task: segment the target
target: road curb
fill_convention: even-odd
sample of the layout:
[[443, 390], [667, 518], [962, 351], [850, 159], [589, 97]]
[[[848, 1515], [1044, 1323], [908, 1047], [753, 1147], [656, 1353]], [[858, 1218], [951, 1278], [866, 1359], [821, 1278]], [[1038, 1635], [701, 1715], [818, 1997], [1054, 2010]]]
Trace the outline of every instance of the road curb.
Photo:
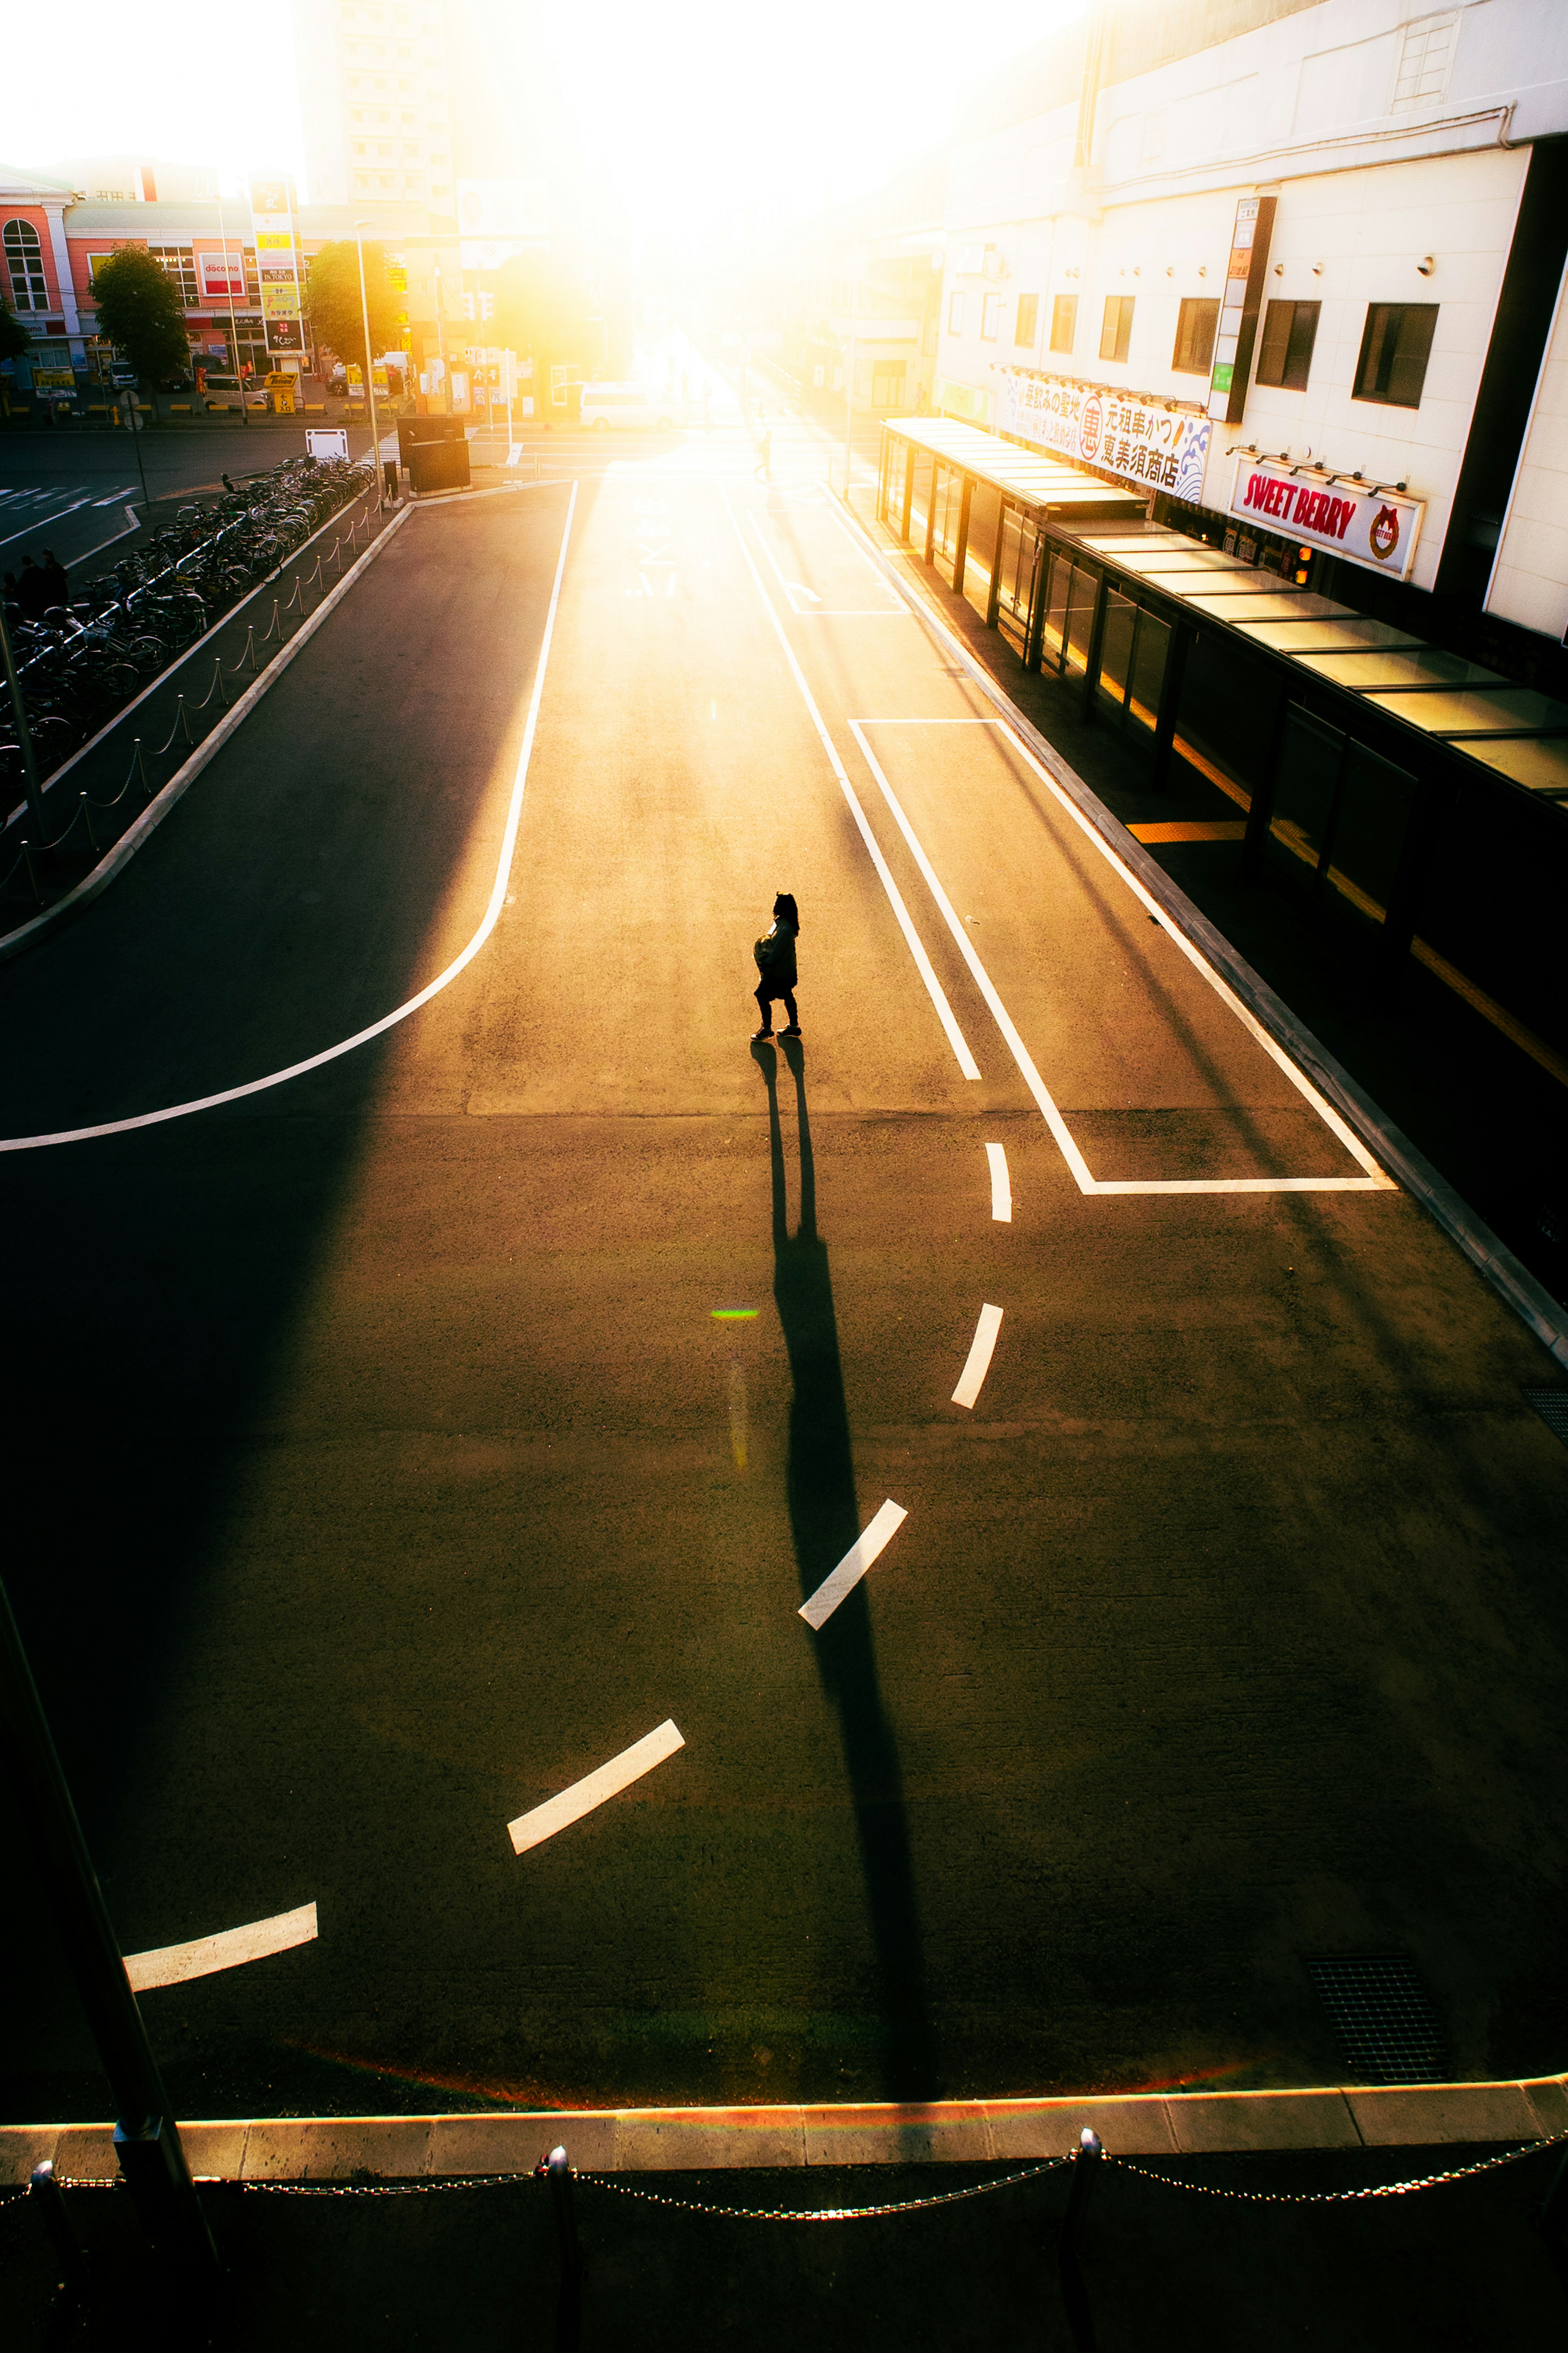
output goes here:
[[[256, 2182], [374, 2179], [426, 2179], [530, 2173], [552, 2145], [563, 2144], [579, 2171], [629, 2172], [1033, 2161], [1066, 2154], [1089, 2125], [1113, 2155], [1165, 2157], [1527, 2143], [1568, 2135], [1568, 2077], [1507, 2081], [1388, 2087], [1331, 2086], [1293, 2091], [1111, 2094], [897, 2105], [542, 2111], [195, 2121], [180, 2126], [192, 2170], [200, 2178]], [[18, 2186], [46, 2159], [66, 2181], [109, 2181], [119, 2175], [110, 2125], [0, 2126], [0, 2186]]]
[[1502, 1300], [1562, 1366], [1568, 1369], [1568, 1312], [1558, 1303], [1206, 918], [1019, 709], [964, 641], [889, 559], [847, 501], [835, 499], [868, 554], [943, 650], [955, 658], [1066, 793], [1085, 820], [1184, 936], [1398, 1181], [1465, 1254]]
[[0, 961], [26, 952], [56, 925], [75, 916], [109, 884], [142, 846], [174, 805], [243, 722], [414, 511], [405, 507], [378, 535], [237, 701], [106, 855], [71, 892], [22, 926], [0, 937]]

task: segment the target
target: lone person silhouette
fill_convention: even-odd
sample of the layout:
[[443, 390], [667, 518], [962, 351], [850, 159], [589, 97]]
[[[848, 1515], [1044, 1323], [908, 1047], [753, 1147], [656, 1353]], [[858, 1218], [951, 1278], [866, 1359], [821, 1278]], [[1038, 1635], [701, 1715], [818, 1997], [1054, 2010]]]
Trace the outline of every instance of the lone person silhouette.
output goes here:
[[754, 470], [757, 476], [765, 480], [771, 480], [771, 433], [763, 427], [758, 444], [758, 463]]
[[780, 1034], [786, 1037], [801, 1036], [794, 992], [797, 980], [795, 944], [799, 930], [799, 917], [794, 895], [780, 892], [773, 902], [773, 923], [771, 931], [754, 944], [753, 955], [761, 976], [755, 993], [763, 1025], [753, 1035], [753, 1042], [772, 1038], [772, 1004], [782, 997], [788, 1018], [788, 1025]]

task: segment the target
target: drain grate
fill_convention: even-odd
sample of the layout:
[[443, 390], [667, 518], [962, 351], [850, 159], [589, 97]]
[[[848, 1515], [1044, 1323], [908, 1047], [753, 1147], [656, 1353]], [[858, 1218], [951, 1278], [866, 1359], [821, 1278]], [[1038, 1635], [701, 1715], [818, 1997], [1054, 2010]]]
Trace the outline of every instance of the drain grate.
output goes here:
[[1568, 1389], [1525, 1388], [1522, 1392], [1523, 1399], [1543, 1420], [1551, 1430], [1564, 1443], [1568, 1443]]
[[1437, 2025], [1427, 1996], [1408, 1957], [1398, 1955], [1310, 1958], [1306, 1965], [1341, 2042], [1352, 2077], [1370, 2083], [1415, 2084], [1442, 2080], [1443, 2052]]

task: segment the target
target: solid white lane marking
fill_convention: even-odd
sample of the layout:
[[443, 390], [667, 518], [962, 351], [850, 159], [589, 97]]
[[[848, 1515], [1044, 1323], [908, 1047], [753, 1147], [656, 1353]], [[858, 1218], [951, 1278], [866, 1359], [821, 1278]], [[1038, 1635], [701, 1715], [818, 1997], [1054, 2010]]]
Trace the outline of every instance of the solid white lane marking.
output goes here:
[[973, 1409], [987, 1373], [1003, 1318], [1003, 1309], [986, 1303], [982, 1307], [973, 1340], [960, 1380], [952, 1394], [952, 1402], [967, 1409]]
[[[1242, 1024], [1285, 1072], [1359, 1165], [1372, 1173], [1357, 1177], [1261, 1177], [1194, 1180], [1098, 1180], [1093, 1178], [938, 879], [864, 733], [866, 724], [900, 725], [900, 722], [850, 723], [860, 749], [960, 950], [963, 955], [1081, 1192], [1097, 1195], [1366, 1191], [1397, 1189], [1329, 1103], [1292, 1064], [1224, 982], [1185, 940], [1161, 918], [1161, 931], [1185, 952], [1190, 961], [1228, 1005]], [[1153, 899], [1080, 818], [1080, 827], [1151, 913], [1160, 915]], [[1027, 750], [998, 719], [996, 724], [1074, 818], [1079, 813]]]
[[565, 523], [490, 900], [479, 925], [470, 941], [443, 973], [402, 1006], [341, 1042], [292, 1065], [240, 1085], [154, 1112], [73, 1130], [0, 1140], [0, 1152], [22, 1151], [79, 1142], [140, 1130], [229, 1103], [274, 1088], [342, 1057], [401, 1023], [446, 989], [478, 955], [490, 936], [504, 903], [571, 536], [578, 488], [573, 483]]
[[[879, 721], [863, 724], [990, 724], [998, 727], [1039, 777], [1068, 815], [1368, 1175], [1364, 1180], [1350, 1178], [1200, 1181], [1162, 1184], [1101, 1183], [1095, 1191], [1399, 1190], [1397, 1181], [1386, 1173], [1343, 1118], [1244, 1004], [1223, 976], [1167, 918], [1152, 896], [1110, 843], [1098, 830], [1002, 714], [993, 720]], [[917, 606], [903, 586], [833, 509], [833, 522], [841, 533], [883, 576], [909, 610], [960, 661], [975, 685], [994, 700], [1003, 700], [999, 690], [963, 641], [934, 613]]]
[[905, 1510], [890, 1500], [886, 1500], [867, 1529], [797, 1613], [817, 1631], [874, 1563], [908, 1514]]
[[133, 1992], [175, 1984], [218, 1972], [313, 1941], [318, 1937], [317, 1906], [313, 1901], [289, 1913], [208, 1936], [124, 1957], [124, 1967]]
[[1000, 1143], [987, 1143], [984, 1147], [990, 1169], [992, 1187], [992, 1215], [994, 1221], [1012, 1221], [1012, 1205], [1009, 1173], [1005, 1150]]
[[958, 1025], [878, 844], [792, 649], [782, 622], [753, 561], [726, 491], [721, 482], [719, 489], [742, 555], [815, 727], [890, 904], [964, 1079], [979, 1082], [981, 1071]]
[[594, 1772], [544, 1803], [510, 1822], [507, 1827], [516, 1853], [520, 1854], [584, 1817], [681, 1748], [685, 1741], [671, 1719]]
[[1014, 1060], [1083, 1193], [1094, 1191], [1094, 1180], [1007, 1012], [974, 950], [872, 751], [859, 722], [850, 722], [851, 730], [940, 910], [1013, 1054]]

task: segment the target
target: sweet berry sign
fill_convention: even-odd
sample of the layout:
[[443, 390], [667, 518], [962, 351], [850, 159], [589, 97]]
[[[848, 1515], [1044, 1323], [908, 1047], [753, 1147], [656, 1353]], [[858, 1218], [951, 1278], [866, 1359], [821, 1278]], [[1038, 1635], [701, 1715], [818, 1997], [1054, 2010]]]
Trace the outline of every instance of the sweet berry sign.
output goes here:
[[1308, 544], [1326, 548], [1368, 568], [1384, 571], [1402, 579], [1409, 576], [1424, 512], [1424, 501], [1317, 470], [1292, 470], [1279, 460], [1243, 459], [1237, 467], [1229, 509], [1234, 515]]

